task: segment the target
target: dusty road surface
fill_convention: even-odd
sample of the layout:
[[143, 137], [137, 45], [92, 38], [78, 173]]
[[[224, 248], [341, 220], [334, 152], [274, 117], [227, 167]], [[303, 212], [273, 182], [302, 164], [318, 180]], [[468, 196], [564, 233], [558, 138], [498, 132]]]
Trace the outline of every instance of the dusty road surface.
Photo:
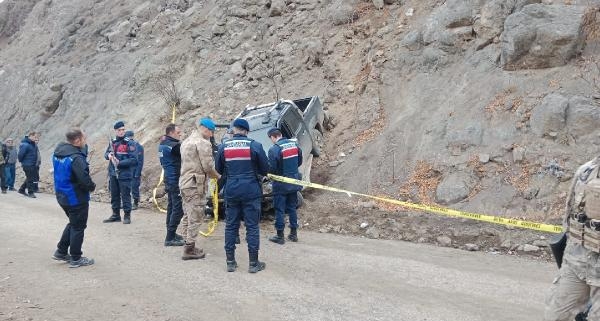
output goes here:
[[52, 196], [40, 194], [38, 199], [29, 199], [14, 193], [0, 196], [0, 320], [172, 320], [411, 320], [461, 320], [501, 320], [530, 321], [542, 319], [543, 301], [556, 269], [552, 264], [510, 257], [394, 241], [384, 241], [311, 233], [300, 233], [301, 242], [282, 246], [269, 243], [266, 238], [272, 227], [265, 226], [261, 235], [262, 257], [267, 264], [267, 270], [254, 275], [247, 273], [247, 257], [245, 244], [238, 248], [240, 267], [236, 273], [225, 272], [222, 224], [214, 236], [203, 240], [202, 245], [208, 254], [205, 260], [184, 262], [180, 258], [182, 248], [166, 248], [162, 245], [164, 234], [163, 215], [145, 210], [134, 212], [132, 225], [102, 224], [101, 220], [109, 215], [109, 204], [93, 203], [84, 244], [84, 255], [95, 258], [96, 265], [74, 269], [50, 259], [66, 220]]

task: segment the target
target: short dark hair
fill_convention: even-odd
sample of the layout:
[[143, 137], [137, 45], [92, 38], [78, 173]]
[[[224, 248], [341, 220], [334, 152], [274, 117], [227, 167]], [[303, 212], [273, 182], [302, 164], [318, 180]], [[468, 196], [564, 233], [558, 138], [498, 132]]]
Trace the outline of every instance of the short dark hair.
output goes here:
[[168, 125], [167, 126], [165, 130], [165, 135], [168, 135], [174, 132], [178, 126], [177, 124], [172, 123]]
[[75, 141], [76, 140], [83, 137], [83, 131], [79, 128], [70, 128], [65, 135], [68, 142], [70, 143], [74, 143]]

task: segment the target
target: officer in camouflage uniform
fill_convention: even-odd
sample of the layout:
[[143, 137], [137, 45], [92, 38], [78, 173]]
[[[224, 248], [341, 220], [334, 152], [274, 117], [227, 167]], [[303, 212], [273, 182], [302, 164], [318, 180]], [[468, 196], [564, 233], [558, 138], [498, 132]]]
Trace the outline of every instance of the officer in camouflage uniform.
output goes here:
[[563, 224], [567, 232], [568, 237], [562, 265], [547, 301], [545, 315], [545, 321], [569, 321], [574, 320], [576, 314], [584, 310], [589, 301], [593, 303], [588, 316], [589, 320], [600, 320], [600, 267], [600, 262], [599, 258], [600, 246], [598, 242], [600, 238], [600, 179], [598, 175], [600, 168], [600, 156], [580, 167], [576, 172], [567, 198], [566, 211]]

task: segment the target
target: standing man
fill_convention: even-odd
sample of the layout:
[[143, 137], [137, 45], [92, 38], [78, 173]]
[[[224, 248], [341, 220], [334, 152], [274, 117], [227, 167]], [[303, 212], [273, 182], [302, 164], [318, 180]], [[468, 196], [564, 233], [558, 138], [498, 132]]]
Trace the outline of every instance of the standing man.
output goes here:
[[17, 192], [21, 194], [27, 196], [31, 198], [36, 198], [34, 191], [35, 190], [34, 183], [35, 178], [36, 174], [36, 167], [38, 156], [38, 148], [34, 140], [36, 136], [36, 132], [31, 131], [21, 142], [19, 148], [18, 155], [18, 159], [22, 167], [25, 174], [26, 178], [21, 186]]
[[166, 217], [166, 224], [167, 234], [164, 242], [164, 246], [184, 246], [184, 238], [175, 233], [183, 216], [182, 200], [179, 186], [179, 182], [181, 167], [181, 131], [180, 127], [175, 124], [169, 124], [166, 128], [165, 133], [158, 147], [158, 154], [160, 162], [164, 172], [164, 178], [165, 190], [167, 193], [168, 201]]
[[14, 142], [12, 138], [8, 138], [6, 141], [6, 146], [8, 154], [8, 158], [7, 162], [5, 166], [6, 179], [6, 183], [9, 191], [14, 191], [15, 178], [16, 172], [15, 173], [17, 158], [17, 151], [14, 145]]
[[248, 122], [244, 119], [238, 118], [233, 121], [233, 137], [222, 144], [219, 148], [216, 160], [216, 168], [217, 172], [227, 177], [224, 190], [226, 208], [225, 249], [227, 260], [227, 272], [234, 272], [238, 266], [235, 260], [235, 243], [239, 230], [241, 217], [244, 218], [246, 229], [246, 237], [249, 255], [249, 273], [255, 273], [265, 269], [266, 264], [258, 260], [260, 237], [259, 223], [261, 210], [262, 190], [259, 175], [265, 176], [268, 171], [268, 161], [262, 145], [246, 136], [250, 128]]
[[[281, 131], [277, 128], [273, 128], [268, 131], [268, 136], [274, 144], [269, 150], [268, 154], [269, 164], [269, 173], [295, 179], [301, 179], [298, 167], [302, 165], [302, 151], [296, 142], [292, 140], [283, 138]], [[298, 226], [296, 209], [298, 200], [297, 193], [301, 190], [301, 186], [275, 181], [273, 183], [273, 200], [276, 217], [275, 224], [277, 235], [270, 237], [269, 240], [278, 244], [284, 244], [285, 212], [289, 215], [290, 234], [287, 239], [293, 242], [298, 242], [297, 233]]]
[[144, 149], [142, 145], [138, 141], [134, 140], [134, 131], [126, 131], [125, 136], [135, 143], [137, 154], [137, 165], [135, 168], [132, 181], [131, 192], [133, 200], [132, 210], [137, 210], [139, 205], [140, 195], [141, 175], [144, 163]]
[[34, 188], [34, 192], [39, 192], [40, 171], [41, 163], [41, 154], [39, 150], [39, 146], [40, 134], [39, 132], [36, 132], [36, 134], [33, 138], [33, 142], [34, 141], [37, 148], [37, 154], [35, 170], [34, 181], [33, 180]]
[[5, 167], [8, 160], [8, 151], [6, 147], [3, 143], [0, 142], [0, 185], [1, 193], [6, 195], [8, 187], [6, 177]]
[[82, 151], [86, 143], [86, 138], [81, 129], [73, 128], [66, 133], [67, 142], [60, 143], [55, 150], [53, 156], [54, 184], [56, 199], [70, 221], [65, 227], [52, 259], [70, 262], [70, 269], [94, 264], [94, 260], [82, 256], [82, 245], [88, 218], [90, 192], [94, 191], [96, 186], [89, 174], [89, 167], [86, 159], [87, 155]]
[[116, 134], [116, 138], [111, 140], [109, 145], [105, 153], [105, 159], [109, 160], [108, 171], [109, 169], [112, 215], [107, 219], [103, 220], [104, 223], [119, 222], [121, 221], [120, 211], [121, 205], [124, 212], [123, 224], [131, 224], [131, 181], [133, 177], [135, 168], [137, 164], [136, 147], [134, 142], [125, 137], [125, 125], [123, 121], [117, 121], [113, 127]]
[[183, 199], [184, 213], [182, 220], [182, 228], [185, 234], [185, 244], [182, 259], [187, 260], [204, 258], [205, 254], [201, 248], [196, 248], [195, 246], [198, 234], [202, 221], [202, 216], [207, 189], [207, 183], [210, 178], [219, 178], [219, 174], [215, 170], [211, 144], [210, 139], [213, 135], [216, 126], [212, 120], [208, 118], [202, 118], [199, 121], [195, 130], [181, 143], [181, 175], [179, 179], [179, 185]]
[[584, 310], [588, 301], [593, 302], [588, 316], [589, 320], [600, 320], [600, 248], [592, 242], [588, 242], [590, 237], [600, 239], [600, 179], [599, 175], [600, 165], [600, 157], [597, 157], [582, 166], [575, 173], [566, 204], [566, 210], [563, 222], [563, 229], [567, 231], [568, 238], [559, 275], [555, 281], [547, 302], [545, 314], [545, 321], [569, 321], [575, 319], [575, 315]]

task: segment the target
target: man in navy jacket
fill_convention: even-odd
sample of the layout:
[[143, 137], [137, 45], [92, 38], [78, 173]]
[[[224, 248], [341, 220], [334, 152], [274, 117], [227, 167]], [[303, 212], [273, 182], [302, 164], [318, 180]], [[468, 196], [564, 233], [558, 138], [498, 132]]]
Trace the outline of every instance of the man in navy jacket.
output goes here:
[[137, 157], [137, 165], [134, 171], [132, 181], [131, 192], [133, 200], [132, 210], [137, 210], [139, 205], [140, 195], [141, 175], [144, 163], [144, 148], [139, 142], [134, 139], [134, 132], [130, 130], [125, 132], [125, 136], [135, 143], [136, 147]]
[[63, 261], [68, 261], [71, 268], [75, 268], [94, 264], [94, 260], [82, 256], [81, 249], [88, 217], [90, 194], [96, 187], [89, 174], [89, 167], [83, 149], [85, 145], [85, 135], [79, 128], [73, 128], [66, 133], [67, 142], [60, 143], [56, 148], [53, 155], [54, 183], [56, 197], [59, 204], [69, 219], [69, 223], [65, 227], [52, 259]]
[[35, 188], [34, 183], [37, 171], [38, 148], [35, 141], [36, 132], [30, 132], [21, 142], [19, 149], [18, 155], [18, 159], [22, 166], [24, 172], [26, 176], [26, 179], [21, 186], [18, 191], [19, 193], [32, 198], [36, 198], [34, 192]]

